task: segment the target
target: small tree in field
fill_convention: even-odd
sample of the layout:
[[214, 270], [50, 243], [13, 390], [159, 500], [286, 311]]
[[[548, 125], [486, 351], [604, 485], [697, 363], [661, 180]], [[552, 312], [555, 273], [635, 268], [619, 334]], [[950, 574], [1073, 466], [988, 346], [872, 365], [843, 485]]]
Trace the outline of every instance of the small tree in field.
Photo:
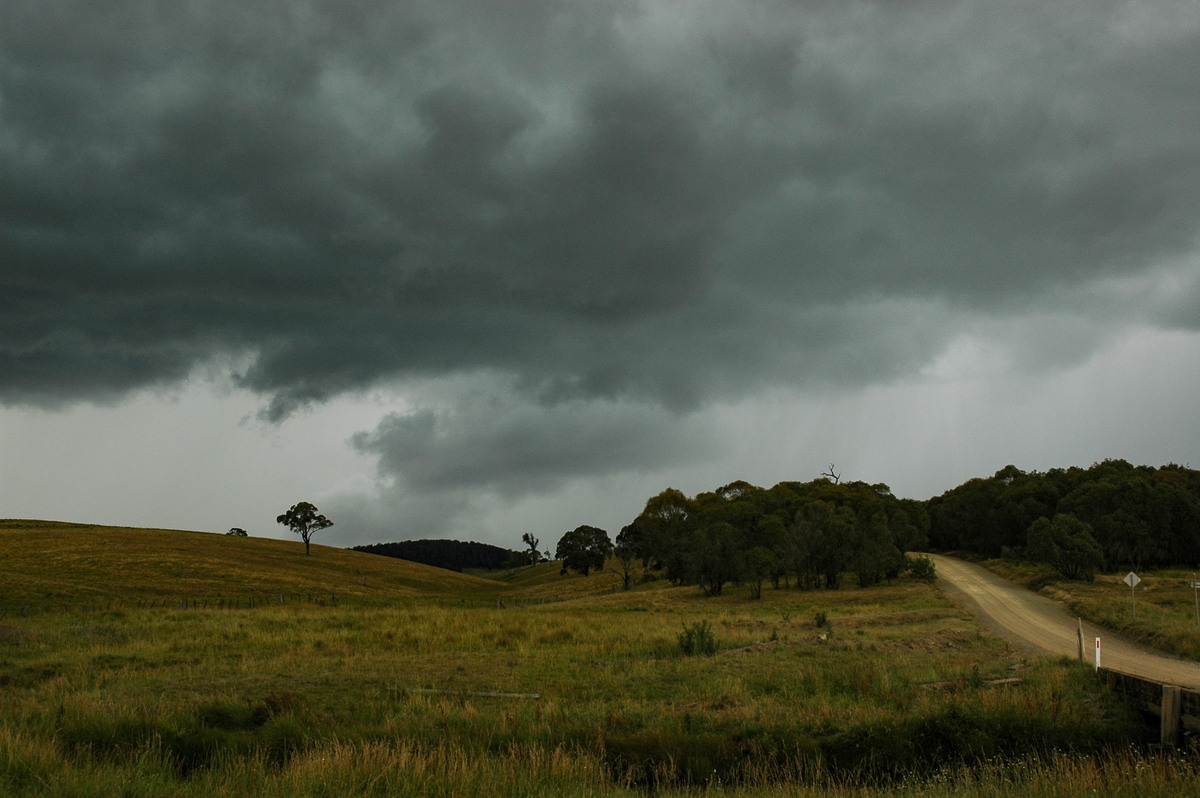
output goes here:
[[568, 568], [579, 572], [586, 577], [591, 570], [601, 570], [604, 566], [605, 557], [612, 551], [612, 545], [607, 532], [595, 527], [584, 525], [564, 534], [557, 545], [556, 558], [562, 561], [564, 573]]
[[333, 522], [319, 512], [315, 506], [308, 502], [301, 502], [294, 505], [285, 513], [278, 516], [277, 523], [286, 526], [294, 532], [300, 535], [305, 545], [306, 555], [310, 555], [310, 538], [316, 532], [333, 526]]

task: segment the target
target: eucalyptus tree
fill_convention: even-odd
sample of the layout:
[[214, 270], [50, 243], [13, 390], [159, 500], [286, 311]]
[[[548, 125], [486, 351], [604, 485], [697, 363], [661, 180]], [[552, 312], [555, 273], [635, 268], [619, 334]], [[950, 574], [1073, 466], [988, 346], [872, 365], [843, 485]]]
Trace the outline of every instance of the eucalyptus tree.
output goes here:
[[606, 531], [592, 526], [583, 525], [564, 534], [558, 543], [555, 558], [563, 562], [564, 570], [570, 569], [578, 571], [586, 576], [593, 570], [603, 569], [605, 558], [612, 552], [612, 545]]
[[276, 519], [278, 523], [287, 527], [295, 533], [300, 535], [305, 545], [305, 554], [310, 555], [310, 541], [313, 534], [329, 527], [333, 526], [333, 522], [319, 512], [315, 506], [308, 502], [299, 502], [291, 507], [288, 511], [280, 515]]

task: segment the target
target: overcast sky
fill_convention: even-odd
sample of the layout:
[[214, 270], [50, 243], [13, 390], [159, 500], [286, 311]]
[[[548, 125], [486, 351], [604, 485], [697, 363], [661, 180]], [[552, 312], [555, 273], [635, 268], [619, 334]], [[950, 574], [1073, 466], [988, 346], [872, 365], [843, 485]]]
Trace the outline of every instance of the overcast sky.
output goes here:
[[1200, 465], [1200, 17], [1191, 1], [735, 2], [564, 0], [284, 0], [181, 2], [6, 0], [0, 14], [0, 516], [289, 536], [273, 519], [295, 501], [311, 500], [337, 524], [317, 539], [337, 546], [429, 536], [482, 540], [516, 548], [527, 530], [551, 548], [563, 531], [587, 522], [615, 533], [665, 486], [694, 494], [741, 478], [760, 485], [815, 478], [833, 462], [844, 478], [888, 483], [898, 495], [924, 499], [1008, 464], [1035, 471], [1111, 459]]

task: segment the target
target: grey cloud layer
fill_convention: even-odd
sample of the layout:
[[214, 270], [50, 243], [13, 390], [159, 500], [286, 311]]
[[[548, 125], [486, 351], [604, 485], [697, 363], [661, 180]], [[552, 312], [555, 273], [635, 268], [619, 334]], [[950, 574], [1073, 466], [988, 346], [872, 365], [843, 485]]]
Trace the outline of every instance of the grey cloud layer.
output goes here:
[[378, 456], [381, 472], [401, 476], [407, 485], [423, 492], [480, 488], [505, 497], [550, 491], [575, 478], [600, 476], [628, 470], [634, 464], [647, 471], [685, 459], [712, 455], [715, 435], [698, 435], [679, 418], [646, 408], [599, 402], [576, 407], [569, 403], [550, 409], [486, 401], [462, 403], [451, 409], [425, 409], [386, 417], [372, 433], [358, 433], [351, 442], [358, 450]]
[[[681, 411], [769, 384], [864, 383], [908, 371], [938, 351], [963, 313], [1020, 314], [1031, 304], [1086, 313], [1089, 284], [1139, 276], [1193, 254], [1200, 215], [1200, 54], [1194, 21], [1168, 3], [836, 3], [434, 2], [86, 3], [13, 0], [6, 5], [0, 45], [0, 402], [49, 404], [102, 397], [177, 379], [213, 359], [248, 363], [236, 379], [268, 398], [268, 415], [279, 420], [300, 405], [399, 378], [488, 371], [507, 375], [543, 406], [593, 399], [646, 402]], [[1195, 302], [1121, 308], [1194, 327]], [[416, 417], [384, 423], [400, 439], [424, 447]]]

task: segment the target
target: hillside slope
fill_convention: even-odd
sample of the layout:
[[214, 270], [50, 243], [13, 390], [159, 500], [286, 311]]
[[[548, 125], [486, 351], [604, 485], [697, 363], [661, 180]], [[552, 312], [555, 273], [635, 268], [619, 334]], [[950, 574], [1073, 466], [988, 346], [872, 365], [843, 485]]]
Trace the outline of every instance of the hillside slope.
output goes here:
[[[573, 571], [561, 575], [562, 562], [554, 561], [488, 574], [485, 578], [507, 586], [511, 598], [527, 602], [559, 601], [606, 595], [621, 592], [622, 581], [617, 560], [609, 558], [604, 569], [593, 570], [587, 577]], [[660, 590], [672, 587], [666, 580], [657, 580], [647, 584], [641, 584], [642, 568], [635, 569], [632, 586], [635, 591]]]
[[31, 602], [62, 602], [116, 599], [211, 598], [257, 595], [316, 594], [374, 602], [425, 595], [482, 599], [509, 591], [501, 583], [406, 561], [315, 544], [307, 557], [302, 542], [174, 530], [129, 528], [30, 520], [0, 520], [0, 544], [5, 555], [0, 561], [0, 604], [11, 606]]

